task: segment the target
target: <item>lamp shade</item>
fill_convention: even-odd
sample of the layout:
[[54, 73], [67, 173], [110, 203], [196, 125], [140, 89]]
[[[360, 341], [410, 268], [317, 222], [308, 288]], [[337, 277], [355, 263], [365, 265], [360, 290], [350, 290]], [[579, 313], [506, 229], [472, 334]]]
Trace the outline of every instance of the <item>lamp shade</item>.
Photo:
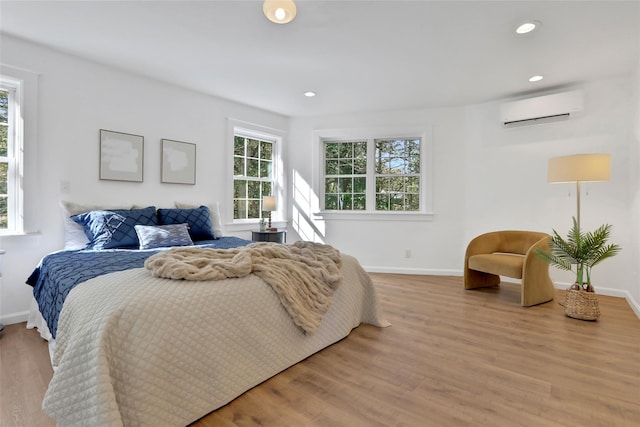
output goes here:
[[610, 177], [610, 154], [578, 154], [567, 156], [557, 157], [549, 159], [548, 166], [548, 182], [553, 183], [592, 182], [609, 181]]
[[263, 12], [268, 19], [273, 22], [279, 24], [285, 24], [291, 22], [295, 18], [297, 10], [296, 6], [293, 0], [265, 0], [263, 4]]
[[276, 200], [275, 196], [264, 196], [262, 202], [262, 210], [271, 212], [276, 210]]

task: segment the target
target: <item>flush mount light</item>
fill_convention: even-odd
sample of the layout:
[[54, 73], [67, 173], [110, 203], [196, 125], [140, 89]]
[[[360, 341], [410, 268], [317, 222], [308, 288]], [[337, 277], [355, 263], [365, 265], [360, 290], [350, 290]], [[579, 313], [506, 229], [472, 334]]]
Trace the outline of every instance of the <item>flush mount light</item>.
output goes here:
[[529, 78], [530, 83], [531, 82], [536, 82], [541, 81], [544, 77], [541, 75], [536, 75]]
[[308, 97], [312, 97], [316, 96], [316, 92], [312, 91], [308, 91], [304, 93], [304, 96]]
[[295, 18], [297, 9], [293, 0], [265, 0], [263, 4], [263, 12], [270, 21], [279, 24], [285, 24], [291, 22]]
[[516, 33], [521, 34], [525, 34], [531, 32], [541, 25], [542, 24], [538, 21], [530, 21], [523, 23], [517, 27], [516, 32]]

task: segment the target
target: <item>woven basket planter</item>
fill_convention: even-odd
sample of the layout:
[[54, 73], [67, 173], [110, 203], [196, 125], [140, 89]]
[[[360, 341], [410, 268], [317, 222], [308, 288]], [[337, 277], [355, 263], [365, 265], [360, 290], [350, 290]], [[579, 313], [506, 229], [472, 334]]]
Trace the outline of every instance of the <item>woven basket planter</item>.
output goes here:
[[595, 320], [600, 316], [600, 312], [598, 302], [597, 295], [593, 292], [586, 291], [581, 288], [577, 289], [571, 289], [567, 291], [564, 305], [565, 309], [565, 314], [570, 317], [582, 320]]

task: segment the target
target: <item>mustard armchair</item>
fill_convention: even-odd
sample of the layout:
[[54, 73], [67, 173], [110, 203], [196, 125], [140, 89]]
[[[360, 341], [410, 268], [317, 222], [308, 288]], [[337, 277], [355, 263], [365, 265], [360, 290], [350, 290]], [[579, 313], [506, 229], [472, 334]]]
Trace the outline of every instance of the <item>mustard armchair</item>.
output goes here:
[[500, 275], [520, 279], [522, 283], [521, 306], [531, 306], [551, 301], [554, 297], [555, 290], [549, 275], [549, 265], [534, 253], [536, 247], [547, 251], [550, 238], [548, 234], [539, 232], [510, 230], [511, 231], [499, 231], [483, 234], [473, 239], [468, 245], [465, 256], [464, 273], [464, 289], [474, 289], [484, 287], [491, 287], [500, 283]]

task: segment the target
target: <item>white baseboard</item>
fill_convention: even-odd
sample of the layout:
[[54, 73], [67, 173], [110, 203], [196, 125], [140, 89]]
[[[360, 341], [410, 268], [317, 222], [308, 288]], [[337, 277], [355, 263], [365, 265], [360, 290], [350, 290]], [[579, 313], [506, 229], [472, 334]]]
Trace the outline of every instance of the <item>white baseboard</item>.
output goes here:
[[376, 273], [404, 274], [413, 275], [424, 275], [447, 276], [462, 276], [462, 270], [429, 269], [415, 268], [381, 267], [362, 266], [367, 272]]
[[0, 323], [7, 325], [18, 323], [25, 322], [28, 320], [29, 311], [25, 311], [21, 312], [13, 313], [1, 316], [0, 317]]
[[[365, 271], [373, 273], [386, 273], [397, 274], [420, 275], [449, 276], [463, 276], [463, 270], [428, 269], [408, 268], [384, 267], [376, 267], [364, 266]], [[640, 318], [640, 304], [632, 296], [628, 291], [611, 288], [601, 287], [596, 287], [596, 292], [602, 295], [623, 298], [627, 301], [634, 313]], [[556, 289], [567, 289], [572, 285], [569, 283], [556, 282], [554, 285]], [[522, 283], [518, 280], [505, 277], [501, 277], [501, 281], [512, 283]]]

